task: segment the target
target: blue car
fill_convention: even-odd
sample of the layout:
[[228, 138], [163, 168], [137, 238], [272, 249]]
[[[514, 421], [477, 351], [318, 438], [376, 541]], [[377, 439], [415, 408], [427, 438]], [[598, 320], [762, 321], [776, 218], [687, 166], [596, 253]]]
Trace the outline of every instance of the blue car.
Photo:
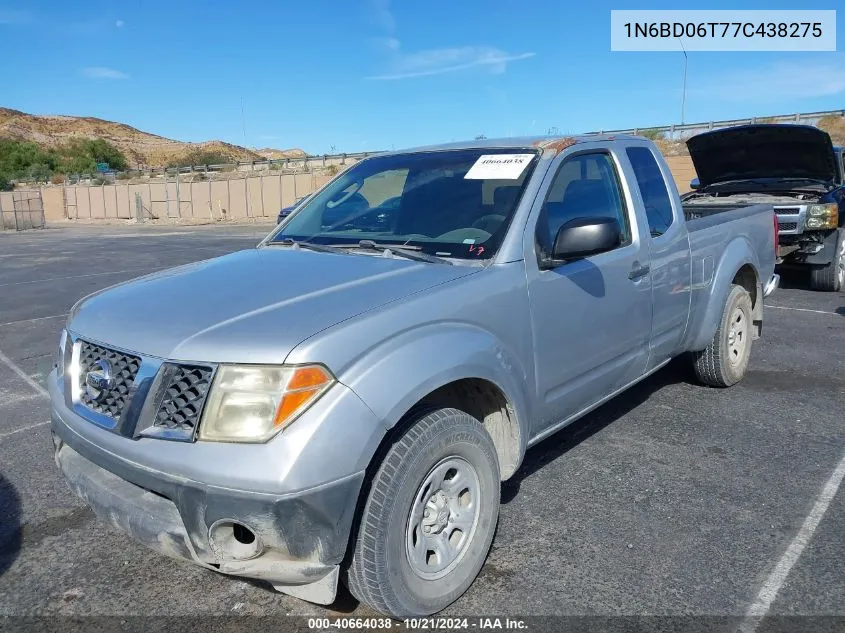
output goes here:
[[303, 203], [307, 201], [313, 194], [308, 195], [295, 200], [294, 204], [287, 207], [281, 209], [277, 217], [277, 224], [281, 223], [284, 219], [288, 217], [291, 213]]

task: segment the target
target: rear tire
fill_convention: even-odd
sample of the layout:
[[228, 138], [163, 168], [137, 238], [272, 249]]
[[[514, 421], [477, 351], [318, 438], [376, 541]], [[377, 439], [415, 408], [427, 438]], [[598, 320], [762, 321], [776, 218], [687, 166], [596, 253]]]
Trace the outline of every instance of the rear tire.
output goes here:
[[479, 421], [457, 409], [440, 409], [419, 417], [389, 449], [374, 477], [362, 515], [347, 579], [349, 589], [356, 598], [376, 610], [397, 618], [429, 615], [443, 609], [460, 597], [479, 573], [491, 545], [498, 517], [500, 494], [499, 468], [494, 443]]
[[715, 387], [729, 387], [740, 381], [745, 375], [750, 357], [752, 339], [753, 323], [751, 298], [747, 290], [741, 286], [734, 284], [730, 289], [719, 325], [710, 344], [703, 351], [693, 352], [693, 366], [698, 379], [704, 384]]
[[813, 266], [810, 271], [810, 283], [811, 289], [820, 291], [831, 292], [837, 292], [845, 289], [845, 230], [839, 229], [836, 244], [836, 253], [833, 259], [829, 264], [822, 266]]

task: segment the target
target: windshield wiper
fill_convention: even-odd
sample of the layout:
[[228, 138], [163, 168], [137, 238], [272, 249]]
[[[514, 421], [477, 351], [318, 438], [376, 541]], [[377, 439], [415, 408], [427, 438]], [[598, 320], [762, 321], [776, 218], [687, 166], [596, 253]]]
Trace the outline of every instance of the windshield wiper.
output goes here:
[[438, 263], [442, 264], [453, 265], [451, 261], [443, 258], [412, 250], [401, 245], [385, 244], [380, 244], [370, 240], [361, 240], [357, 244], [347, 245], [339, 245], [335, 248], [349, 248], [367, 250], [372, 250], [384, 253], [389, 252], [405, 258], [411, 260], [432, 263]]
[[287, 246], [320, 252], [333, 253], [337, 253], [348, 254], [342, 249], [334, 246], [326, 245], [305, 241], [297, 241], [290, 238], [285, 238], [278, 241], [272, 241], [267, 244], [271, 246], [276, 245]]

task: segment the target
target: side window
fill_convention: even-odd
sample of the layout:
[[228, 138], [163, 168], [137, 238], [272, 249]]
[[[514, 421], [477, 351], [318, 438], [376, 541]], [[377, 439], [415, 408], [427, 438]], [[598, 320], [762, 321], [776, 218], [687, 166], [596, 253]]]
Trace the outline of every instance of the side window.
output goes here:
[[618, 177], [612, 158], [606, 153], [588, 153], [577, 155], [566, 160], [560, 167], [548, 192], [542, 215], [538, 224], [537, 241], [544, 250], [549, 251], [560, 227], [567, 222], [576, 218], [599, 217], [608, 217], [618, 220], [623, 236], [621, 246], [630, 242], [630, 227]]
[[652, 237], [660, 236], [671, 226], [673, 219], [672, 204], [665, 181], [655, 158], [651, 151], [645, 147], [630, 147], [626, 151], [633, 168], [641, 195], [644, 203], [649, 227]]

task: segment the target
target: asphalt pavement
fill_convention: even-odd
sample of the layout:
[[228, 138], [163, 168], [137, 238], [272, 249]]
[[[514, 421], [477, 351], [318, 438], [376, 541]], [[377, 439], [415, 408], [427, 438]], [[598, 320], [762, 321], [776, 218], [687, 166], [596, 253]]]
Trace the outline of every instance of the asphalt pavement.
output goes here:
[[[726, 391], [698, 386], [683, 358], [531, 450], [517, 476], [503, 485], [500, 524], [488, 561], [471, 589], [445, 613], [452, 616], [612, 616], [620, 618], [742, 616], [746, 630], [776, 628], [777, 616], [795, 616], [799, 630], [805, 616], [841, 616], [829, 625], [845, 628], [845, 485], [838, 489], [845, 462], [845, 294], [810, 292], [802, 275], [788, 275], [783, 287], [767, 300], [763, 338], [754, 344], [749, 373], [742, 383]], [[253, 246], [269, 228], [252, 225], [200, 227], [70, 227], [0, 234], [0, 616], [164, 616], [251, 615], [376, 616], [344, 592], [328, 609], [279, 594], [262, 583], [238, 580], [157, 555], [100, 522], [61, 481], [52, 458], [48, 401], [43, 387], [68, 310], [78, 298], [102, 288], [160, 269]]]

